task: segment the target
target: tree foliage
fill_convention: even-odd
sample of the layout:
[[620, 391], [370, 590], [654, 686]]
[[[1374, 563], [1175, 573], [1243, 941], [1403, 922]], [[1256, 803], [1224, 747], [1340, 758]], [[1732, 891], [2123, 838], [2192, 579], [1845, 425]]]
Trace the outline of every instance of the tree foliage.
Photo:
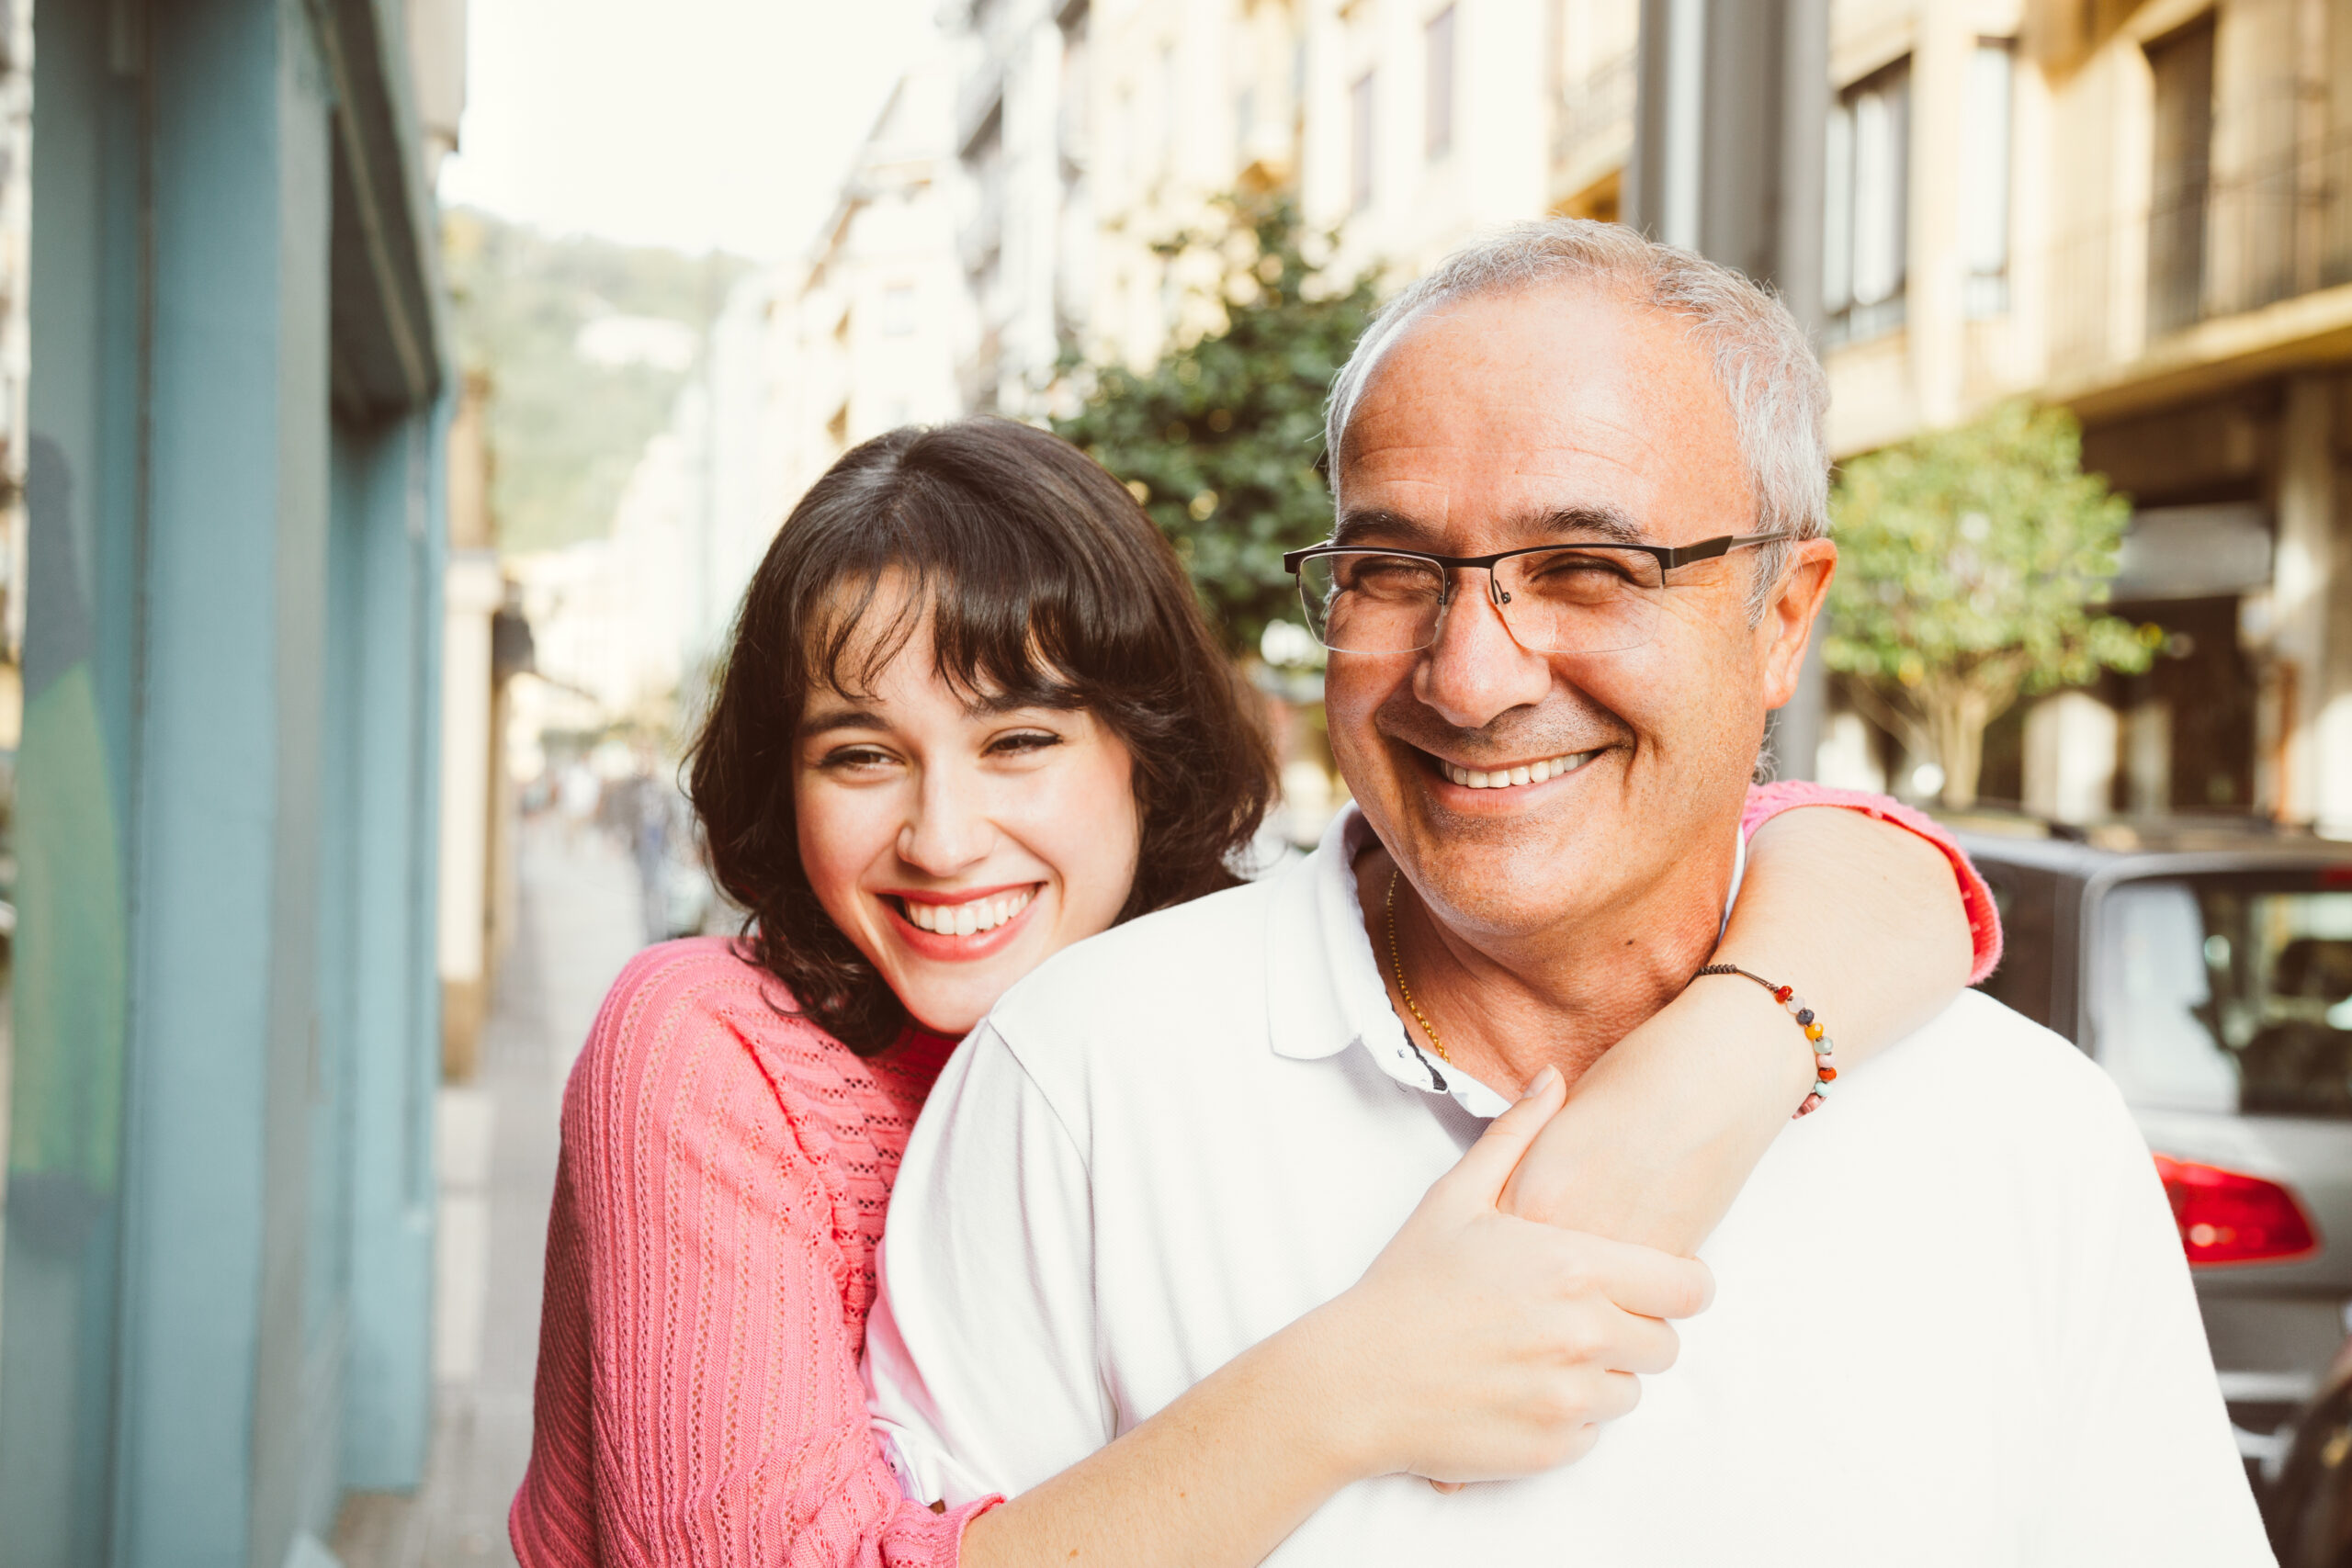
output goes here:
[[1230, 197], [1220, 203], [1227, 220], [1221, 230], [1183, 233], [1158, 248], [1171, 265], [1204, 263], [1222, 327], [1172, 347], [1147, 372], [1111, 363], [1091, 368], [1091, 389], [1081, 408], [1055, 427], [1129, 486], [1178, 549], [1203, 601], [1232, 651], [1254, 650], [1269, 621], [1301, 619], [1293, 581], [1281, 565], [1281, 553], [1326, 536], [1331, 502], [1319, 471], [1323, 403], [1334, 376], [1377, 307], [1372, 278], [1332, 279], [1309, 260], [1329, 240], [1303, 230], [1294, 205], [1281, 197]]
[[1957, 809], [1974, 804], [1984, 728], [2022, 696], [2094, 680], [2101, 669], [2144, 671], [2162, 633], [2098, 612], [2115, 571], [2131, 503], [2080, 467], [2081, 429], [2069, 412], [2019, 402], [2003, 405], [1972, 425], [1923, 434], [1845, 465], [1831, 502], [1840, 555], [1823, 657], [1842, 674], [1864, 711], [1943, 770], [1943, 801]]

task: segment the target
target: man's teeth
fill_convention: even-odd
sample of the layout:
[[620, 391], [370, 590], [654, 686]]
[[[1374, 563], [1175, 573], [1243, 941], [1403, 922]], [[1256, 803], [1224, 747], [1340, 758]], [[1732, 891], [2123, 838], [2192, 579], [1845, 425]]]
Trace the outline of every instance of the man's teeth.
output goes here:
[[1035, 896], [1034, 887], [952, 905], [931, 904], [909, 899], [901, 900], [910, 922], [924, 931], [964, 937], [994, 929], [1017, 916]]
[[1595, 750], [1498, 770], [1485, 771], [1464, 768], [1441, 760], [1441, 766], [1446, 777], [1458, 785], [1476, 789], [1501, 788], [1544, 782], [1576, 770], [1598, 753]]

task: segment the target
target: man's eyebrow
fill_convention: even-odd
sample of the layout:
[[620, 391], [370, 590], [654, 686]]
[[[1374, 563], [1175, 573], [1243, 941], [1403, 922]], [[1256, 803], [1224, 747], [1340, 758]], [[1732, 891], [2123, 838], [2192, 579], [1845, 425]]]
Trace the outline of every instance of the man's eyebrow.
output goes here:
[[1529, 514], [1519, 523], [1515, 530], [1535, 541], [1567, 536], [1582, 538], [1596, 537], [1621, 543], [1645, 543], [1645, 531], [1630, 515], [1615, 506], [1603, 503], [1554, 508]]
[[1360, 543], [1368, 536], [1375, 542], [1405, 549], [1416, 549], [1433, 552], [1443, 541], [1435, 528], [1400, 513], [1378, 507], [1351, 511], [1338, 520], [1333, 534], [1333, 543], [1342, 545]]
[[[1611, 504], [1571, 504], [1529, 512], [1510, 524], [1510, 532], [1531, 545], [1559, 538], [1597, 539], [1625, 543], [1645, 542], [1645, 531], [1626, 513]], [[1435, 527], [1386, 509], [1368, 508], [1344, 515], [1334, 529], [1333, 543], [1343, 545], [1369, 542], [1440, 554], [1445, 541]]]

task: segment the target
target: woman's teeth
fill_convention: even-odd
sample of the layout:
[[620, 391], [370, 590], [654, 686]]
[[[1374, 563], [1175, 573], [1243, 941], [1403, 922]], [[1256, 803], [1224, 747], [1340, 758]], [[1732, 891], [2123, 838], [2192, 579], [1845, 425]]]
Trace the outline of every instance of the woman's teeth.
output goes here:
[[1495, 771], [1466, 769], [1441, 760], [1440, 765], [1446, 777], [1455, 784], [1476, 789], [1496, 789], [1544, 782], [1576, 770], [1597, 754], [1597, 750], [1589, 750]]
[[967, 936], [991, 930], [1016, 917], [1035, 897], [1035, 887], [949, 905], [901, 900], [908, 920], [920, 929], [942, 934]]

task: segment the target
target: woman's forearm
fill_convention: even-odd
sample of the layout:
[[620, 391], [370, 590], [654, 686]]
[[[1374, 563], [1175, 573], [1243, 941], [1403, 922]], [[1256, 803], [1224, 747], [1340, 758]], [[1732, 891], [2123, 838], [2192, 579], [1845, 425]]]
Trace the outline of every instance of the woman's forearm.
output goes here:
[[1336, 1491], [1358, 1477], [1359, 1465], [1340, 1446], [1331, 1414], [1341, 1393], [1310, 1334], [1295, 1325], [1239, 1356], [1144, 1424], [1043, 1484], [976, 1518], [966, 1529], [961, 1560], [966, 1568], [1041, 1568], [1047, 1564], [1116, 1563], [1122, 1568], [1257, 1563]]
[[[1734, 976], [1702, 980], [1614, 1046], [1575, 1086], [1568, 1104], [1541, 1134], [1503, 1195], [1507, 1212], [1689, 1256], [1710, 1234], [1813, 1081], [1813, 1055], [1794, 1021], [1760, 987]], [[1942, 851], [1908, 830], [1845, 808], [1791, 809], [1765, 823], [1752, 838], [1746, 878], [1716, 959], [1797, 987], [1831, 1032], [1840, 1066], [1849, 1066], [1924, 1024], [1965, 985], [1973, 948], [1956, 879]], [[1834, 1096], [1822, 1113], [1838, 1114]]]

